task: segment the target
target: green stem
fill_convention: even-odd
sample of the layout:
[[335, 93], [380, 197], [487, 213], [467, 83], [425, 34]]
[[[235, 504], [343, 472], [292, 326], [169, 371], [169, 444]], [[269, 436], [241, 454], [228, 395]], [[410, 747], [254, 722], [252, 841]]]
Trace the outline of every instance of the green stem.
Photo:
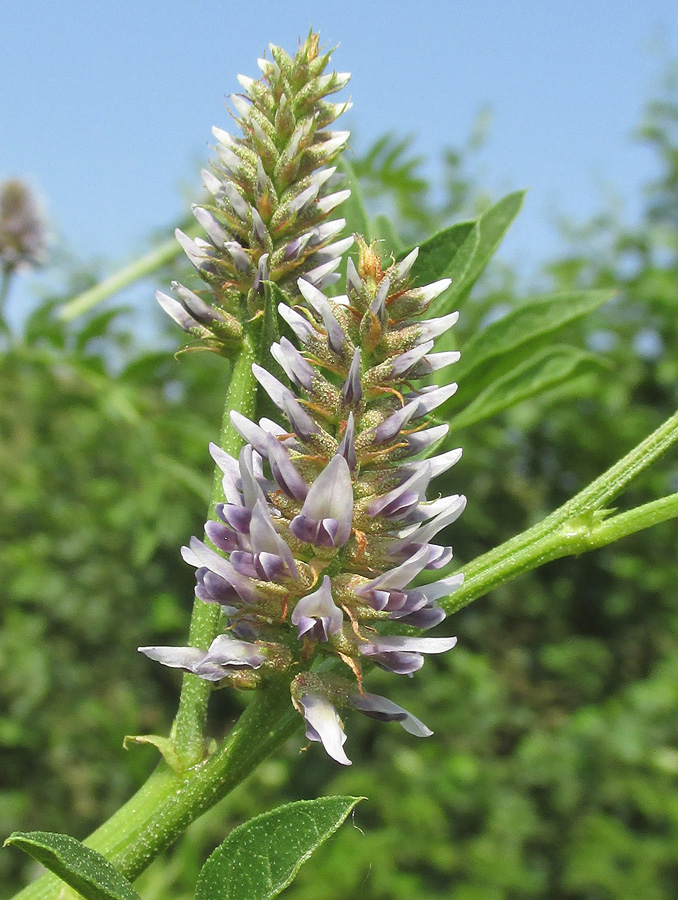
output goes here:
[[[289, 681], [283, 678], [271, 682], [266, 689], [256, 694], [218, 751], [203, 763], [181, 774], [173, 773], [163, 762], [133, 798], [86, 841], [87, 845], [95, 849], [119, 867], [130, 880], [135, 879], [161, 851], [171, 845], [190, 823], [221, 799], [238, 784], [263, 760], [283, 744], [302, 723], [290, 702]], [[15, 896], [15, 900], [57, 900], [64, 882], [48, 874], [27, 887]]]
[[10, 286], [15, 269], [14, 265], [10, 264], [4, 264], [0, 272], [0, 333], [9, 334], [9, 327], [5, 318], [5, 308], [9, 292]]
[[[171, 238], [144, 256], [134, 261], [95, 286], [85, 291], [60, 307], [59, 316], [65, 321], [70, 321], [94, 307], [104, 300], [154, 272], [182, 254], [183, 250], [175, 238]], [[194, 225], [186, 229], [186, 234], [193, 238], [201, 233], [199, 226]]]
[[675, 494], [606, 520], [600, 513], [602, 507], [616, 496], [642, 471], [657, 459], [678, 440], [678, 413], [675, 414], [613, 466], [574, 497], [537, 524], [489, 552], [477, 558], [464, 567], [465, 582], [443, 605], [448, 613], [454, 612], [500, 585], [551, 560], [603, 546], [641, 529], [676, 515]]
[[652, 433], [609, 469], [549, 517], [546, 522], [557, 518], [561, 521], [576, 515], [599, 509], [624, 490], [632, 480], [666, 452], [678, 439], [678, 410]]
[[[234, 362], [224, 410], [220, 438], [220, 447], [236, 457], [243, 441], [230, 423], [230, 411], [236, 410], [249, 417], [253, 417], [256, 401], [256, 381], [252, 373], [252, 363], [258, 360], [260, 325], [257, 321], [246, 327], [240, 349]], [[185, 674], [183, 680], [178, 711], [171, 731], [176, 753], [184, 766], [189, 767], [201, 761], [205, 756], [204, 731], [208, 703], [211, 687], [210, 683], [192, 674]], [[195, 599], [193, 608], [188, 641], [189, 645], [206, 649], [218, 633], [221, 617], [220, 606]], [[214, 518], [216, 505], [223, 501], [222, 474], [219, 468], [215, 467], [208, 513], [208, 519]]]
[[572, 552], [582, 552], [604, 546], [659, 523], [678, 517], [678, 493], [675, 493], [604, 520], [592, 529], [587, 529], [585, 533], [574, 533], [571, 537], [572, 542], [579, 542], [579, 549]]

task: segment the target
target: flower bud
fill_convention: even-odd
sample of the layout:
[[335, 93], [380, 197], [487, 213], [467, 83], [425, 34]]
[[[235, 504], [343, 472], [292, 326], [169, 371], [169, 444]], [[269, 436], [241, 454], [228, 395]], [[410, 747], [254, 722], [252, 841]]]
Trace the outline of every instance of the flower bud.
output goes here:
[[[331, 243], [336, 233], [327, 217], [351, 194], [348, 190], [334, 191], [332, 162], [347, 144], [348, 131], [333, 132], [327, 129], [343, 110], [342, 104], [328, 104], [323, 98], [343, 88], [349, 77], [325, 72], [331, 55], [317, 53], [318, 37], [312, 32], [293, 57], [271, 44], [272, 61], [258, 61], [264, 77], [258, 81], [241, 74], [238, 79], [246, 93], [232, 95], [231, 102], [242, 134], [234, 137], [218, 127], [214, 129], [218, 160], [203, 175], [204, 184], [213, 199], [213, 205], [194, 207], [195, 217], [205, 230], [210, 241], [192, 240], [180, 232], [176, 235], [198, 275], [205, 281], [217, 310], [241, 323], [264, 310], [264, 281], [273, 281], [293, 301], [298, 295], [297, 280], [301, 275], [321, 290], [337, 279], [336, 270], [352, 239]], [[238, 338], [233, 328], [227, 335], [201, 321], [196, 324], [164, 299], [161, 305], [206, 348], [226, 352]]]

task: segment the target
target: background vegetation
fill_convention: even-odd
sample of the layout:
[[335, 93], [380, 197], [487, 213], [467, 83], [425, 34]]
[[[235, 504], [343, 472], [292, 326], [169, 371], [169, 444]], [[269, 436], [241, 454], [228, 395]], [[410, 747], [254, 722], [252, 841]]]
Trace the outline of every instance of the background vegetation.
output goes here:
[[[139, 891], [149, 900], [191, 898], [197, 872], [206, 856], [234, 825], [285, 800], [336, 792], [366, 796], [355, 817], [301, 873], [287, 893], [296, 900], [427, 900], [438, 896], [459, 900], [667, 900], [678, 895], [678, 616], [675, 524], [666, 523], [600, 552], [551, 564], [514, 582], [454, 616], [459, 645], [452, 653], [431, 659], [416, 679], [383, 690], [424, 719], [437, 734], [419, 743], [397, 730], [353, 716], [348, 730], [354, 767], [341, 770], [316, 750], [300, 755], [298, 737], [222, 804], [193, 826], [182, 841], [142, 877]], [[182, 337], [157, 317], [154, 334], [130, 311], [108, 308], [65, 326], [56, 315], [57, 304], [87, 286], [92, 277], [72, 270], [66, 293], [41, 302], [0, 356], [0, 518], [3, 629], [0, 641], [0, 830], [62, 830], [81, 838], [117, 807], [145, 777], [155, 762], [152, 748], [122, 749], [122, 735], [166, 731], [175, 709], [179, 677], [135, 654], [137, 644], [182, 642], [192, 601], [193, 571], [181, 562], [178, 547], [202, 527], [212, 473], [206, 443], [217, 435], [228, 367], [210, 354], [184, 354], [178, 361], [157, 345], [179, 347]], [[650, 105], [641, 136], [656, 152], [662, 176], [647, 189], [643, 220], [631, 230], [606, 211], [589, 224], [563, 233], [563, 252], [539, 274], [539, 292], [619, 285], [616, 299], [560, 332], [557, 340], [598, 355], [602, 364], [583, 366], [565, 385], [460, 431], [465, 452], [448, 485], [469, 495], [469, 507], [452, 538], [462, 563], [525, 528], [584, 486], [677, 408], [678, 389], [678, 107], [670, 94]], [[353, 161], [373, 214], [386, 213], [407, 241], [425, 238], [437, 227], [480, 208], [487, 201], [465, 175], [465, 152], [448, 151], [443, 191], [433, 191], [404, 141], [388, 136]], [[464, 303], [458, 331], [460, 346], [520, 301], [515, 285], [524, 274], [495, 266]], [[678, 490], [678, 464], [669, 458], [636, 484], [628, 506]], [[29, 877], [31, 863], [8, 849], [0, 855], [0, 896], [8, 896]], [[213, 702], [213, 734], [222, 734], [242, 701], [225, 691]], [[461, 383], [458, 409], [473, 400], [478, 385]], [[168, 266], [154, 281], [165, 286], [176, 273]], [[516, 366], [541, 349], [530, 344]], [[380, 677], [375, 671], [369, 684], [378, 693]], [[375, 224], [388, 237], [387, 220]]]

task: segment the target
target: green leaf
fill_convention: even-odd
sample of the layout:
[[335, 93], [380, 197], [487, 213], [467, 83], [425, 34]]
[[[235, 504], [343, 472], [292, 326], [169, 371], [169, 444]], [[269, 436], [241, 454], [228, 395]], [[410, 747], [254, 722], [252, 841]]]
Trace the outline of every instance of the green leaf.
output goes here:
[[420, 244], [409, 247], [400, 253], [398, 259], [402, 259], [418, 246], [420, 251], [411, 272], [419, 284], [424, 284], [440, 279], [448, 269], [459, 249], [464, 243], [476, 226], [476, 221], [464, 221], [445, 228], [435, 234]]
[[5, 845], [16, 845], [54, 873], [87, 900], [140, 900], [139, 894], [118, 868], [107, 860], [100, 854], [69, 835], [44, 832], [15, 832], [5, 841]]
[[164, 350], [145, 353], [134, 359], [123, 368], [119, 376], [120, 381], [131, 381], [137, 383], [152, 383], [161, 377], [166, 377], [166, 373], [174, 361], [165, 348]]
[[[411, 271], [417, 285], [425, 285], [443, 278], [450, 278], [452, 283], [447, 291], [437, 297], [430, 305], [428, 315], [432, 317], [451, 310], [465, 283], [465, 277], [478, 249], [480, 238], [479, 223], [472, 221], [458, 223], [442, 230], [421, 244], [418, 257]], [[410, 252], [411, 249], [399, 255], [401, 259]]]
[[476, 396], [474, 400], [459, 413], [453, 416], [450, 423], [452, 431], [458, 430], [488, 418], [517, 404], [561, 385], [580, 374], [584, 366], [603, 366], [600, 357], [563, 345], [544, 349], [521, 365], [493, 382]]
[[77, 334], [76, 339], [76, 350], [81, 353], [84, 353], [90, 341], [101, 337], [108, 332], [110, 325], [123, 314], [129, 312], [130, 307], [114, 307], [98, 314], [92, 317]]
[[290, 297], [279, 287], [277, 283], [270, 281], [264, 282], [265, 296], [265, 303], [272, 305], [273, 309], [277, 311], [277, 308], [280, 303], [284, 303], [290, 306]]
[[291, 803], [257, 817], [236, 828], [208, 859], [199, 876], [196, 889], [196, 900], [270, 900], [289, 885], [301, 866], [321, 844], [336, 831], [361, 798], [340, 796]]
[[518, 191], [508, 195], [484, 213], [477, 221], [479, 232], [479, 242], [471, 263], [467, 271], [459, 290], [455, 294], [455, 301], [466, 297], [480, 276], [503, 239], [510, 226], [522, 207], [526, 191]]
[[455, 377], [468, 380], [470, 375], [481, 370], [487, 372], [489, 366], [498, 362], [500, 358], [538, 338], [548, 335], [567, 324], [593, 311], [613, 297], [616, 290], [592, 290], [565, 293], [533, 298], [521, 304], [507, 315], [474, 336], [464, 347], [461, 359], [455, 366]]
[[361, 234], [368, 243], [373, 237], [368, 216], [363, 201], [358, 178], [352, 166], [344, 156], [337, 162], [338, 170], [347, 177], [347, 186], [351, 191], [351, 195], [341, 206], [340, 210], [341, 216], [346, 219], [346, 225], [343, 233], [347, 235], [356, 233]]

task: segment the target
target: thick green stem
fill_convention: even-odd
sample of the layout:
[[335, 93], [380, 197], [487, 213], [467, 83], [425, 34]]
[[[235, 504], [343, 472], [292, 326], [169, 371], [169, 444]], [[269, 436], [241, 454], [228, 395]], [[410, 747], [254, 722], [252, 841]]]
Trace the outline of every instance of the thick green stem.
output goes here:
[[[284, 677], [273, 682], [256, 694], [219, 750], [204, 762], [180, 774], [173, 773], [163, 762], [130, 801], [85, 842], [117, 865], [130, 880], [136, 878], [162, 850], [170, 846], [191, 822], [221, 799], [238, 784], [264, 759], [277, 749], [302, 723], [290, 702], [289, 681]], [[15, 895], [15, 900], [57, 900], [64, 882], [48, 874]]]
[[678, 413], [676, 413], [616, 464], [569, 501], [534, 526], [489, 552], [477, 558], [464, 567], [465, 583], [443, 605], [448, 613], [454, 612], [506, 582], [549, 561], [602, 546], [634, 532], [677, 515], [676, 494], [607, 519], [598, 511], [619, 493], [642, 471], [658, 458], [678, 440]]
[[[61, 306], [58, 316], [66, 321], [70, 321], [93, 308], [104, 300], [151, 274], [181, 255], [184, 251], [176, 239], [172, 238], [164, 242], [152, 251], [129, 264], [93, 287], [85, 291]], [[195, 225], [186, 229], [187, 235], [194, 237], [200, 233], [200, 227]]]
[[[225, 405], [220, 438], [220, 446], [233, 455], [237, 455], [243, 441], [230, 423], [230, 411], [236, 410], [249, 417], [254, 415], [256, 400], [256, 381], [252, 373], [252, 363], [258, 361], [259, 323], [253, 323], [245, 329], [242, 343], [234, 363]], [[187, 673], [183, 680], [178, 712], [172, 729], [172, 737], [178, 758], [186, 768], [196, 764], [204, 758], [204, 729], [211, 686], [209, 682]], [[221, 616], [220, 606], [196, 600], [193, 607], [188, 640], [189, 645], [206, 649], [218, 632]], [[216, 505], [223, 500], [222, 475], [220, 468], [215, 467], [208, 517], [214, 518]]]

